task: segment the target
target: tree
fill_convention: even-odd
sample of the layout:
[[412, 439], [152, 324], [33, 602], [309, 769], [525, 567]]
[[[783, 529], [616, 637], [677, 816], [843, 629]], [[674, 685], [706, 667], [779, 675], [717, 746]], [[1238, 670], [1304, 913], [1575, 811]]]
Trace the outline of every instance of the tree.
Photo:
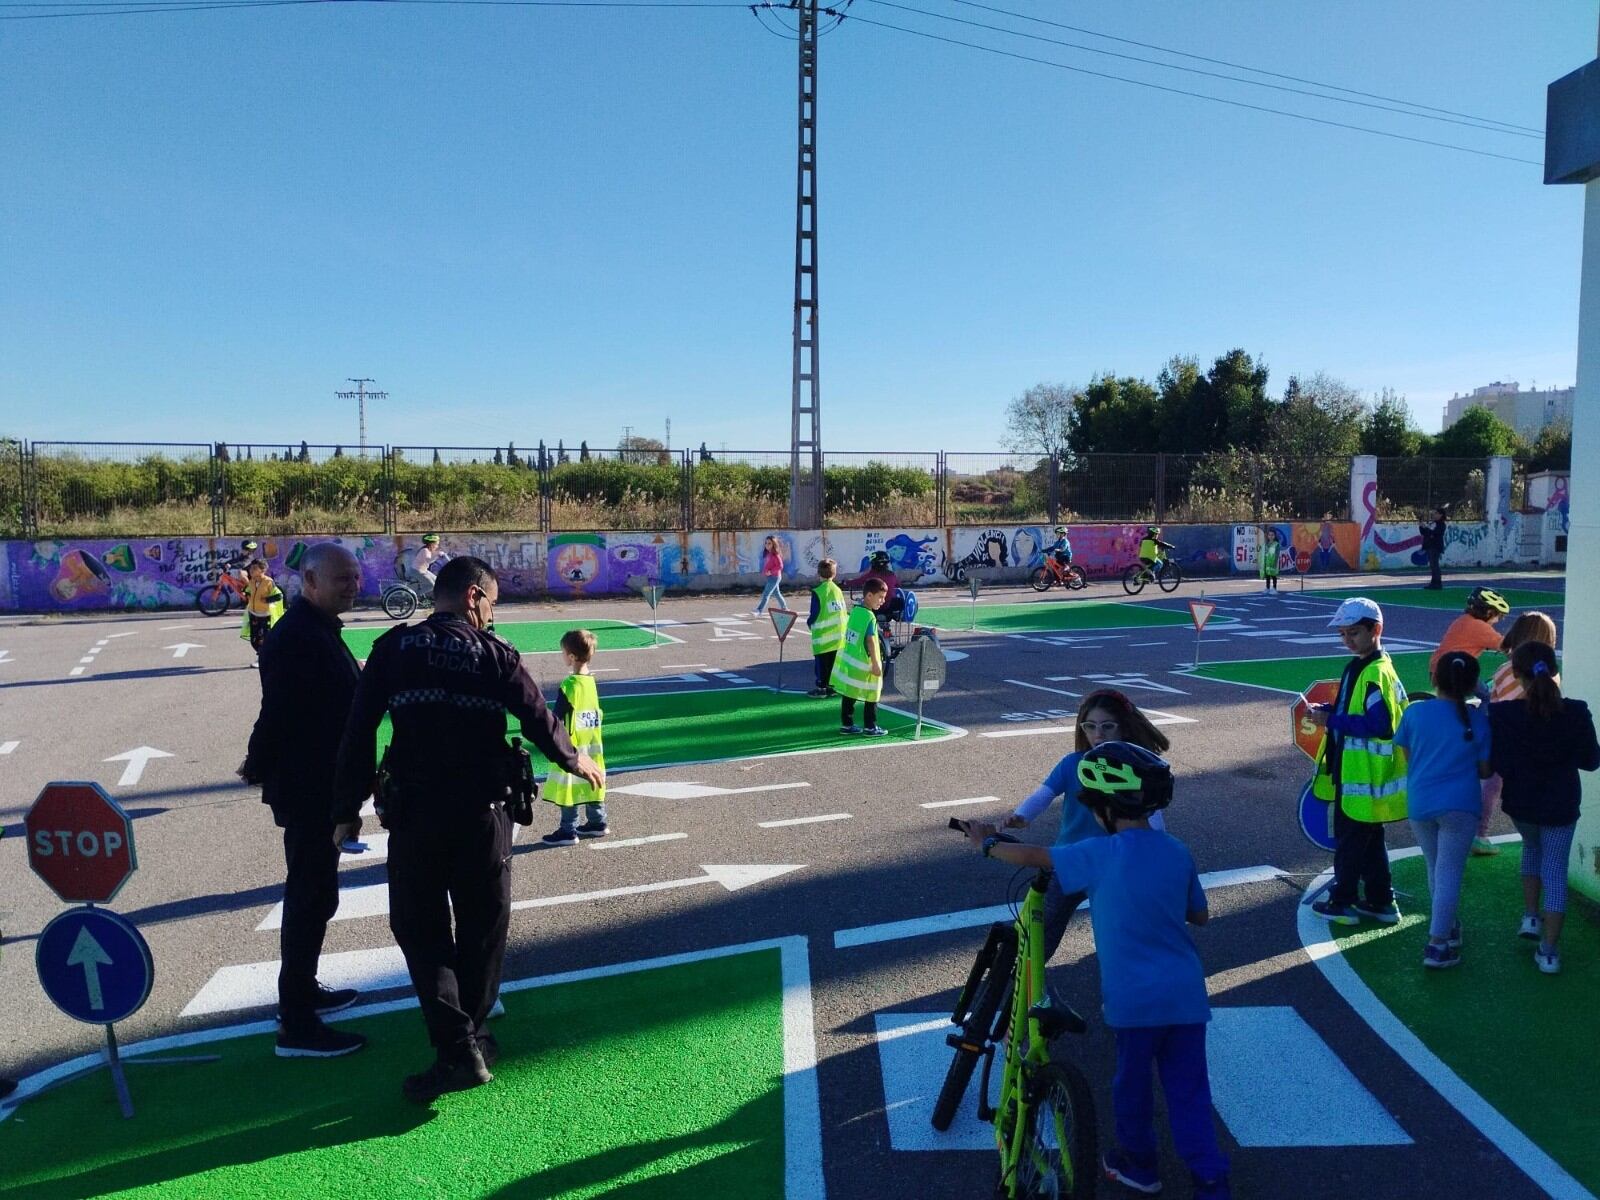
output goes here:
[[508, 443], [506, 454], [505, 464], [514, 468], [524, 465], [522, 459], [518, 456], [512, 443]]
[[493, 464], [497, 466], [501, 466], [505, 465], [503, 455], [498, 446], [495, 450], [493, 460]]
[[1069, 436], [1070, 448], [1076, 453], [1127, 453], [1150, 452], [1159, 444], [1159, 397], [1154, 387], [1140, 378], [1096, 375], [1075, 399], [1076, 412]]
[[438, 448], [434, 448], [432, 454], [432, 466], [442, 466], [442, 460]]
[[1241, 349], [1236, 348], [1215, 360], [1209, 372], [1195, 385], [1189, 409], [1188, 436], [1182, 449], [1192, 453], [1227, 449], [1258, 450], [1265, 444], [1268, 429], [1275, 405], [1267, 393], [1268, 369]]
[[586, 439], [580, 442], [580, 454], [579, 459], [580, 463], [586, 463], [590, 461], [590, 451]]
[[1002, 440], [1015, 452], [1022, 454], [1056, 455], [1069, 450], [1076, 414], [1075, 400], [1081, 389], [1062, 384], [1042, 383], [1029, 388], [1008, 405], [1006, 430]]
[[1515, 454], [1522, 446], [1516, 431], [1487, 408], [1472, 407], [1453, 425], [1441, 433], [1434, 441], [1433, 456], [1440, 458], [1485, 458], [1490, 456]]
[[569, 461], [569, 457], [564, 447], [564, 441], [558, 439], [558, 444], [556, 452], [556, 465], [566, 465]]
[[1569, 470], [1571, 465], [1571, 425], [1564, 422], [1557, 422], [1543, 427], [1528, 450], [1524, 468], [1530, 472], [1549, 470]]
[[311, 456], [307, 442], [303, 440], [301, 443], [297, 461], [303, 464], [309, 464], [311, 460]]
[[1179, 452], [1191, 448], [1187, 442], [1190, 409], [1201, 378], [1197, 360], [1187, 356], [1174, 356], [1164, 365], [1156, 380], [1157, 408], [1155, 423], [1157, 444], [1149, 448], [1165, 452]]
[[1363, 424], [1360, 453], [1383, 457], [1408, 457], [1417, 455], [1422, 448], [1423, 436], [1414, 423], [1406, 399], [1386, 387], [1378, 394]]
[[344, 453], [342, 449], [342, 445], [335, 445], [332, 457], [337, 459], [343, 457]]
[[1319, 371], [1305, 381], [1291, 377], [1282, 402], [1274, 406], [1268, 418], [1266, 435], [1260, 448], [1268, 455], [1279, 458], [1308, 459], [1322, 457], [1347, 457], [1359, 451], [1366, 406], [1358, 392], [1345, 383]]
[[637, 435], [631, 435], [621, 439], [619, 445], [619, 457], [622, 462], [645, 465], [652, 465], [660, 463], [665, 450], [664, 443], [656, 439]]
[[229, 450], [225, 442], [214, 443], [214, 454], [217, 461], [225, 464], [230, 462]]

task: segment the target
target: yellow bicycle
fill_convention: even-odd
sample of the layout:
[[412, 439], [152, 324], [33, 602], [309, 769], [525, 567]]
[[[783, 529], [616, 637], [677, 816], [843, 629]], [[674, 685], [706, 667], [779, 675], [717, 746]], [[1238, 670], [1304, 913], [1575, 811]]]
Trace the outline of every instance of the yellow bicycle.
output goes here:
[[[1001, 1163], [994, 1196], [1008, 1200], [1048, 1197], [1058, 1200], [1084, 1200], [1095, 1195], [1099, 1174], [1096, 1118], [1089, 1084], [1075, 1063], [1051, 1058], [1052, 1043], [1065, 1034], [1080, 1034], [1088, 1028], [1084, 1019], [1046, 986], [1042, 903], [1052, 872], [1041, 869], [1032, 879], [1014, 922], [993, 924], [957, 1001], [951, 1020], [962, 1028], [946, 1038], [956, 1053], [934, 1108], [932, 1123], [939, 1130], [948, 1129], [980, 1058], [984, 1063], [978, 1099], [978, 1118], [993, 1123]], [[996, 1047], [1004, 1045], [998, 1105], [988, 1106], [989, 1083]], [[965, 833], [965, 823], [952, 818], [949, 827]]]

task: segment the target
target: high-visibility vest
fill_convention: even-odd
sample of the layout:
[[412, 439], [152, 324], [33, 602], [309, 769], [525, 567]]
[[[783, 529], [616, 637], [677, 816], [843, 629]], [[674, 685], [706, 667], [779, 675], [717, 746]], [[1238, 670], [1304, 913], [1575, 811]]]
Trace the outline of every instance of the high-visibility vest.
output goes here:
[[[285, 614], [284, 593], [274, 584], [266, 595], [269, 610], [267, 614], [269, 630]], [[250, 604], [247, 599], [241, 626], [240, 639], [248, 641], [250, 636], [250, 620], [252, 615], [259, 616], [250, 612]], [[253, 585], [247, 585], [247, 591], [253, 592]]]
[[1155, 561], [1161, 558], [1160, 548], [1156, 539], [1147, 536], [1141, 540], [1138, 553], [1140, 558]]
[[[1355, 821], [1381, 823], [1404, 819], [1407, 814], [1406, 763], [1404, 751], [1390, 739], [1365, 738], [1347, 735], [1342, 738], [1338, 798], [1346, 815]], [[1392, 729], [1397, 730], [1408, 699], [1388, 654], [1382, 653], [1360, 671], [1345, 701], [1345, 713], [1362, 714], [1369, 685], [1377, 685], [1389, 715]], [[1319, 753], [1313, 783], [1313, 794], [1327, 802], [1335, 800], [1335, 787], [1327, 754], [1332, 735], [1327, 736]]]
[[[572, 674], [562, 682], [561, 691], [569, 710], [565, 715], [564, 723], [574, 748], [587, 753], [597, 767], [604, 768], [603, 719], [595, 678], [587, 674]], [[594, 786], [580, 776], [569, 774], [554, 764], [544, 788], [544, 797], [565, 808], [582, 804], [597, 804], [604, 802], [604, 788]]]
[[841, 694], [861, 701], [877, 702], [881, 696], [882, 676], [871, 674], [871, 643], [880, 636], [875, 614], [863, 604], [851, 609], [845, 628], [844, 639], [835, 659], [830, 682], [832, 687]]
[[1260, 574], [1263, 578], [1279, 576], [1280, 571], [1280, 558], [1282, 543], [1276, 540], [1268, 540], [1264, 545], [1260, 553]]
[[824, 580], [812, 590], [818, 602], [818, 618], [810, 627], [812, 652], [815, 657], [838, 650], [844, 645], [846, 619], [851, 607], [843, 592], [833, 580]]

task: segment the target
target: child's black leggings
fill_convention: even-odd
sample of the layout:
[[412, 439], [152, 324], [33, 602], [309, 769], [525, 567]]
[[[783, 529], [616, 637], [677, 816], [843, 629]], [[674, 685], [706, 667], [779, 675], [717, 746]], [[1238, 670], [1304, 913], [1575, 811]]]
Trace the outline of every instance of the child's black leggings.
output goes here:
[[[841, 725], [847, 727], [854, 724], [855, 698], [848, 696], [841, 696]], [[867, 728], [876, 727], [877, 703], [873, 701], [864, 701], [863, 719]]]

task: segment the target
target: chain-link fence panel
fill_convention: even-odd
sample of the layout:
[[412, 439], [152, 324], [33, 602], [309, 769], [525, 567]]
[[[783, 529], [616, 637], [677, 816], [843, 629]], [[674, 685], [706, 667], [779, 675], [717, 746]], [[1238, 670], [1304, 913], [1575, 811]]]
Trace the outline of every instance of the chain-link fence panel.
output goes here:
[[1377, 519], [1381, 521], [1428, 520], [1437, 509], [1446, 507], [1452, 520], [1484, 520], [1487, 460], [1481, 459], [1416, 458], [1380, 457], [1377, 461]]
[[824, 525], [835, 528], [924, 528], [938, 525], [941, 517], [939, 486], [940, 456], [937, 452], [911, 453], [828, 453], [824, 466]]
[[975, 525], [1034, 524], [1051, 520], [1052, 464], [1050, 456], [1034, 454], [990, 454], [953, 452], [945, 454], [946, 523], [954, 525]]
[[687, 526], [689, 468], [683, 451], [638, 448], [595, 450], [580, 447], [580, 451], [567, 451], [567, 460], [552, 462], [548, 475], [550, 496], [548, 528], [553, 531], [684, 530]]
[[692, 524], [695, 529], [720, 530], [780, 529], [788, 527], [792, 457], [788, 451], [715, 451], [704, 449], [690, 452], [692, 488]]
[[215, 531], [213, 505], [215, 493], [212, 446], [204, 444], [77, 442], [36, 442], [31, 444], [31, 490], [37, 536], [90, 538], [135, 535], [212, 535]]
[[[395, 532], [506, 531], [536, 532], [545, 529], [544, 473], [540, 469], [539, 450], [519, 449], [513, 444], [504, 447], [398, 446], [389, 448], [389, 495]], [[553, 455], [546, 451], [547, 464]]]
[[1347, 456], [1263, 457], [1259, 459], [1261, 509], [1256, 519], [1290, 521], [1350, 520], [1351, 459]]
[[387, 458], [384, 447], [369, 447], [364, 455], [344, 447], [290, 443], [218, 444], [216, 465], [221, 481], [222, 531], [228, 535], [340, 533], [381, 533], [386, 530]]
[[1260, 467], [1253, 455], [1226, 452], [1216, 452], [1200, 455], [1167, 454], [1160, 456], [1159, 470], [1164, 500], [1156, 516], [1162, 521], [1174, 523], [1231, 523], [1255, 519], [1260, 503]]
[[0, 438], [0, 539], [24, 538], [28, 533], [24, 448], [20, 441]]
[[1059, 470], [1060, 520], [1068, 523], [1109, 521], [1156, 521], [1160, 483], [1160, 454], [1063, 454]]

